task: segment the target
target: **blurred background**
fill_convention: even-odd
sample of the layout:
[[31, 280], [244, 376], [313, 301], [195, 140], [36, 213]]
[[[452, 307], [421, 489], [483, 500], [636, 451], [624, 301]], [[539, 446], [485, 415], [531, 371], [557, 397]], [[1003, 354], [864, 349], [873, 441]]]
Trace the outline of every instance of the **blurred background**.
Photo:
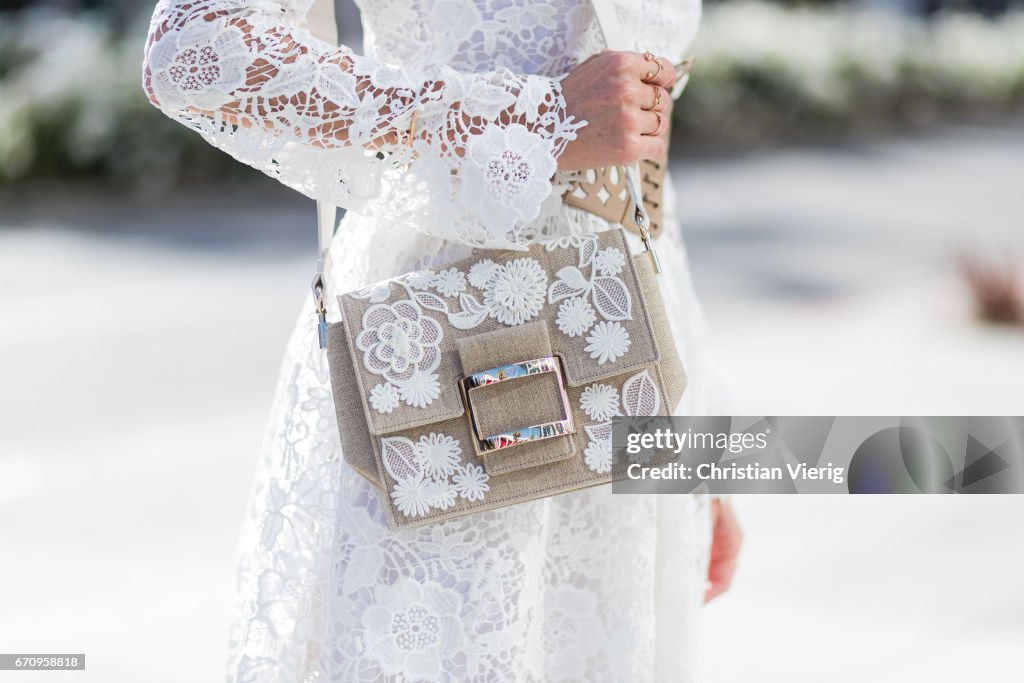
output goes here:
[[[0, 606], [0, 652], [87, 652], [85, 674], [1, 673], [0, 680], [81, 680], [123, 683], [218, 680], [223, 667], [236, 542], [283, 346], [307, 291], [315, 250], [313, 203], [219, 153], [148, 105], [140, 87], [141, 53], [151, 3], [108, 0], [0, 1]], [[1024, 414], [1024, 3], [1012, 0], [767, 3], [729, 0], [707, 4], [691, 84], [676, 110], [672, 166], [695, 284], [711, 326], [717, 363], [745, 414]], [[1018, 681], [1024, 641], [1024, 547], [1019, 540], [1024, 497], [745, 497], [735, 499], [748, 538], [734, 588], [705, 612], [705, 672], [707, 681]], [[341, 1], [342, 34], [359, 46], [358, 14]]]

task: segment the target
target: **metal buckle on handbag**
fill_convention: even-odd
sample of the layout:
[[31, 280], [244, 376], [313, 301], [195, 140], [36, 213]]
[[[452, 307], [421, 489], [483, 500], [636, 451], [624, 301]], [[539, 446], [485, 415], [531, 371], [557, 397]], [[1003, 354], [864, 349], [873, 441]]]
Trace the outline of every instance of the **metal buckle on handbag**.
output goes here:
[[[489, 452], [521, 444], [576, 433], [564, 377], [559, 360], [555, 355], [540, 358], [508, 364], [475, 373], [460, 379], [461, 384], [474, 435], [482, 452]], [[483, 436], [473, 407], [471, 394], [473, 390], [505, 381], [527, 377], [543, 373], [554, 373], [558, 382], [558, 387], [564, 415], [562, 419], [536, 425], [527, 426], [494, 435]]]

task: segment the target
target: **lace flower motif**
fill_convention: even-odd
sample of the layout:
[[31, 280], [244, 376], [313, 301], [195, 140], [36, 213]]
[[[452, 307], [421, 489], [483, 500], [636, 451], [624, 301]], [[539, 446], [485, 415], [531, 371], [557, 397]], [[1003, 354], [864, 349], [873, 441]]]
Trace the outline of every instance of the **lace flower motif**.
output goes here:
[[372, 604], [363, 612], [362, 626], [365, 634], [366, 653], [388, 677], [401, 676], [410, 680], [438, 680], [442, 675], [445, 660], [465, 646], [466, 635], [459, 613], [465, 599], [463, 595], [434, 581], [418, 582], [401, 575], [393, 584], [378, 583], [375, 587]]
[[582, 336], [593, 324], [596, 318], [595, 312], [589, 301], [581, 297], [572, 297], [561, 302], [556, 319], [556, 323], [560, 331], [570, 337]]
[[509, 262], [497, 268], [488, 282], [484, 294], [484, 303], [491, 317], [506, 325], [518, 325], [531, 319], [539, 313], [544, 304], [547, 291], [547, 275], [539, 262], [532, 258], [521, 258]]
[[416, 372], [407, 380], [398, 383], [398, 392], [404, 402], [413, 407], [424, 408], [440, 395], [440, 387], [437, 374], [424, 372]]
[[458, 469], [452, 479], [456, 489], [461, 497], [470, 501], [482, 500], [489, 489], [488, 479], [489, 475], [479, 466], [472, 463], [468, 463]]
[[609, 439], [602, 439], [589, 441], [584, 452], [584, 460], [588, 467], [593, 471], [599, 473], [606, 473], [610, 471], [612, 463], [612, 459], [611, 444]]
[[467, 168], [462, 175], [461, 197], [466, 204], [477, 206], [480, 215], [512, 216], [525, 224], [537, 217], [541, 203], [553, 192], [549, 179], [557, 170], [553, 140], [533, 134], [522, 124], [514, 123], [506, 127], [491, 123], [481, 134], [471, 138], [467, 149], [466, 163], [477, 168]]
[[466, 277], [462, 272], [455, 268], [450, 268], [441, 272], [434, 276], [432, 283], [439, 293], [444, 296], [451, 297], [456, 296], [466, 289]]
[[399, 405], [399, 393], [396, 387], [389, 383], [379, 383], [371, 389], [369, 396], [371, 407], [378, 412], [383, 413], [390, 413]]
[[526, 651], [539, 653], [538, 659], [543, 656], [543, 669], [532, 671], [536, 680], [552, 681], [581, 680], [587, 681], [599, 678], [588, 665], [590, 659], [609, 643], [603, 621], [598, 615], [598, 593], [566, 582], [548, 582], [539, 599], [544, 606], [545, 629], [530, 628], [526, 641]]
[[588, 344], [584, 350], [601, 365], [607, 362], [614, 362], [626, 353], [631, 343], [628, 332], [622, 325], [617, 322], [602, 321], [597, 324], [586, 338]]
[[439, 433], [432, 433], [421, 437], [414, 447], [414, 453], [425, 475], [438, 479], [446, 478], [455, 472], [460, 463], [461, 448], [457, 440], [447, 435]]
[[152, 77], [152, 87], [155, 95], [162, 101], [185, 101], [201, 109], [216, 110], [235, 99], [230, 93], [245, 83], [246, 70], [251, 59], [242, 31], [222, 21], [194, 21], [156, 41], [148, 56], [148, 64]]
[[618, 390], [614, 387], [606, 384], [593, 384], [586, 387], [580, 398], [580, 406], [590, 419], [597, 422], [604, 422], [620, 414], [620, 398]]
[[494, 274], [500, 268], [492, 259], [485, 259], [477, 262], [470, 268], [468, 278], [470, 284], [479, 289], [484, 289]]
[[620, 249], [613, 247], [608, 247], [599, 251], [595, 257], [594, 262], [595, 266], [603, 275], [612, 276], [619, 274], [622, 270], [625, 264], [625, 256]]

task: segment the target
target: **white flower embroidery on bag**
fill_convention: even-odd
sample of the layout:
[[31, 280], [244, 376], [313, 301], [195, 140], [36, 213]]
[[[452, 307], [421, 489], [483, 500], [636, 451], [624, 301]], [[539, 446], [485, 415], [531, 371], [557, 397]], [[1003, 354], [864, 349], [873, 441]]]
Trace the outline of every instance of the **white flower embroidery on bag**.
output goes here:
[[[587, 352], [602, 365], [607, 362], [614, 362], [629, 350], [629, 333], [615, 321], [632, 320], [632, 298], [624, 282], [618, 275], [626, 264], [626, 256], [618, 247], [607, 247], [598, 252], [596, 235], [574, 236], [566, 245], [571, 244], [579, 248], [578, 266], [565, 266], [557, 272], [555, 280], [548, 289], [548, 303], [553, 304], [562, 301], [557, 322], [560, 330], [568, 336], [581, 336], [590, 330], [596, 319], [592, 314], [595, 309], [603, 320], [588, 338]], [[588, 308], [583, 308], [576, 300], [587, 302]], [[583, 273], [587, 269], [591, 270], [589, 277]], [[609, 328], [608, 322], [617, 323]], [[549, 242], [547, 249], [553, 248]]]
[[508, 262], [498, 268], [491, 276], [484, 291], [484, 303], [489, 315], [503, 324], [512, 326], [521, 324], [535, 317], [544, 305], [544, 300], [547, 289], [547, 274], [539, 262], [532, 258], [520, 258]]
[[412, 374], [407, 380], [401, 381], [398, 385], [398, 392], [404, 402], [415, 408], [424, 408], [440, 395], [440, 386], [437, 374], [419, 371]]
[[625, 256], [621, 250], [613, 247], [609, 247], [599, 251], [595, 257], [594, 262], [595, 267], [601, 274], [609, 276], [618, 275], [622, 270], [625, 264]]
[[[400, 401], [413, 408], [425, 408], [441, 395], [441, 387], [436, 370], [440, 363], [440, 344], [444, 333], [439, 323], [423, 311], [435, 311], [445, 315], [452, 326], [462, 330], [474, 329], [490, 317], [505, 325], [516, 326], [536, 318], [546, 304], [560, 303], [554, 323], [568, 337], [586, 336], [585, 352], [599, 364], [614, 363], [628, 353], [631, 343], [629, 332], [619, 321], [632, 320], [632, 300], [624, 281], [618, 277], [627, 260], [622, 250], [614, 246], [598, 250], [598, 236], [586, 233], [546, 243], [545, 249], [577, 248], [577, 266], [562, 267], [549, 287], [547, 273], [537, 259], [525, 257], [499, 264], [488, 258], [473, 263], [466, 274], [454, 266], [437, 272], [427, 268], [353, 292], [352, 297], [373, 303], [363, 314], [363, 327], [356, 339], [356, 347], [363, 352], [365, 369], [386, 379], [393, 391], [379, 385], [370, 390], [370, 406], [379, 413], [392, 413]], [[388, 305], [393, 283], [401, 287], [408, 297]], [[451, 307], [445, 299], [458, 297], [458, 308]], [[482, 292], [482, 296], [467, 291], [467, 283]]]
[[620, 401], [619, 394], [615, 387], [605, 384], [591, 384], [583, 392], [580, 399], [581, 409], [593, 420], [599, 422], [610, 420], [613, 416], [620, 415]]
[[446, 480], [438, 480], [436, 479], [431, 482], [431, 505], [440, 510], [446, 510], [454, 506], [457, 496], [456, 490], [452, 483]]
[[381, 439], [382, 462], [386, 471], [396, 481], [390, 494], [396, 508], [404, 515], [411, 517], [425, 516], [433, 509], [446, 510], [455, 505], [457, 497], [472, 501], [482, 500], [489, 489], [488, 481], [489, 477], [482, 468], [471, 463], [463, 463], [461, 457], [462, 450], [458, 440], [443, 433], [433, 432], [422, 437], [415, 443], [406, 437], [389, 437]]
[[626, 353], [631, 343], [628, 332], [620, 323], [602, 321], [597, 324], [586, 339], [588, 343], [584, 350], [601, 365], [607, 362], [613, 362]]
[[596, 318], [593, 307], [586, 299], [579, 297], [574, 297], [564, 300], [559, 307], [556, 323], [561, 332], [570, 337], [582, 336], [593, 324]]
[[470, 501], [481, 501], [489, 490], [487, 482], [489, 477], [481, 467], [472, 463], [468, 463], [459, 468], [453, 478], [453, 482], [460, 496]]
[[598, 473], [606, 473], [611, 470], [612, 460], [611, 444], [609, 440], [589, 441], [584, 451], [585, 462], [590, 469]]
[[415, 271], [406, 275], [406, 281], [411, 288], [418, 290], [427, 290], [434, 282], [435, 274], [433, 270], [427, 269], [419, 271]]
[[389, 383], [381, 383], [374, 386], [371, 390], [369, 395], [371, 407], [378, 412], [383, 413], [391, 413], [399, 404], [399, 393], [396, 387]]
[[485, 259], [477, 262], [470, 268], [468, 278], [469, 282], [472, 286], [483, 290], [499, 267], [492, 259]]
[[425, 516], [430, 509], [436, 496], [435, 486], [433, 482], [420, 475], [397, 481], [391, 494], [397, 508], [405, 515], [410, 517]]
[[[603, 474], [612, 468], [612, 425], [611, 418], [617, 415], [623, 415], [636, 417], [657, 415], [661, 406], [660, 392], [654, 380], [648, 371], [644, 370], [627, 378], [623, 384], [621, 394], [607, 384], [592, 384], [585, 388], [580, 397], [580, 408], [592, 419], [599, 423], [594, 425], [587, 425], [583, 428], [590, 438], [584, 452], [584, 461], [591, 470]], [[650, 461], [653, 452], [647, 451], [630, 460], [644, 464]], [[610, 414], [611, 408], [611, 396], [614, 391], [616, 412]]]
[[415, 407], [425, 407], [441, 393], [436, 374], [432, 374], [440, 363], [440, 345], [443, 334], [440, 324], [423, 314], [419, 302], [409, 299], [404, 299], [391, 304], [378, 303], [367, 309], [362, 317], [362, 329], [355, 339], [355, 346], [363, 352], [363, 364], [369, 372], [382, 376], [397, 389], [402, 400]]
[[462, 272], [455, 268], [450, 268], [437, 274], [432, 281], [432, 283], [439, 293], [447, 297], [452, 297], [457, 295], [466, 289], [466, 277]]
[[433, 478], [445, 478], [453, 474], [460, 461], [461, 448], [458, 441], [447, 435], [436, 433], [432, 433], [426, 436], [422, 436], [419, 441], [414, 447], [414, 451], [423, 470], [424, 474]]

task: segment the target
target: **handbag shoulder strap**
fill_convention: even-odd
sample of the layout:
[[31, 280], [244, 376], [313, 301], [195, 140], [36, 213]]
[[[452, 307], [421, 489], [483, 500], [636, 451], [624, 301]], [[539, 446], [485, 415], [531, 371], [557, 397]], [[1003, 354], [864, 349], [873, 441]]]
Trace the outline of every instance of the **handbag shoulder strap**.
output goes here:
[[632, 49], [626, 42], [621, 23], [613, 0], [591, 0], [592, 5], [600, 28], [604, 37], [606, 46], [610, 49], [617, 50], [625, 50]]

